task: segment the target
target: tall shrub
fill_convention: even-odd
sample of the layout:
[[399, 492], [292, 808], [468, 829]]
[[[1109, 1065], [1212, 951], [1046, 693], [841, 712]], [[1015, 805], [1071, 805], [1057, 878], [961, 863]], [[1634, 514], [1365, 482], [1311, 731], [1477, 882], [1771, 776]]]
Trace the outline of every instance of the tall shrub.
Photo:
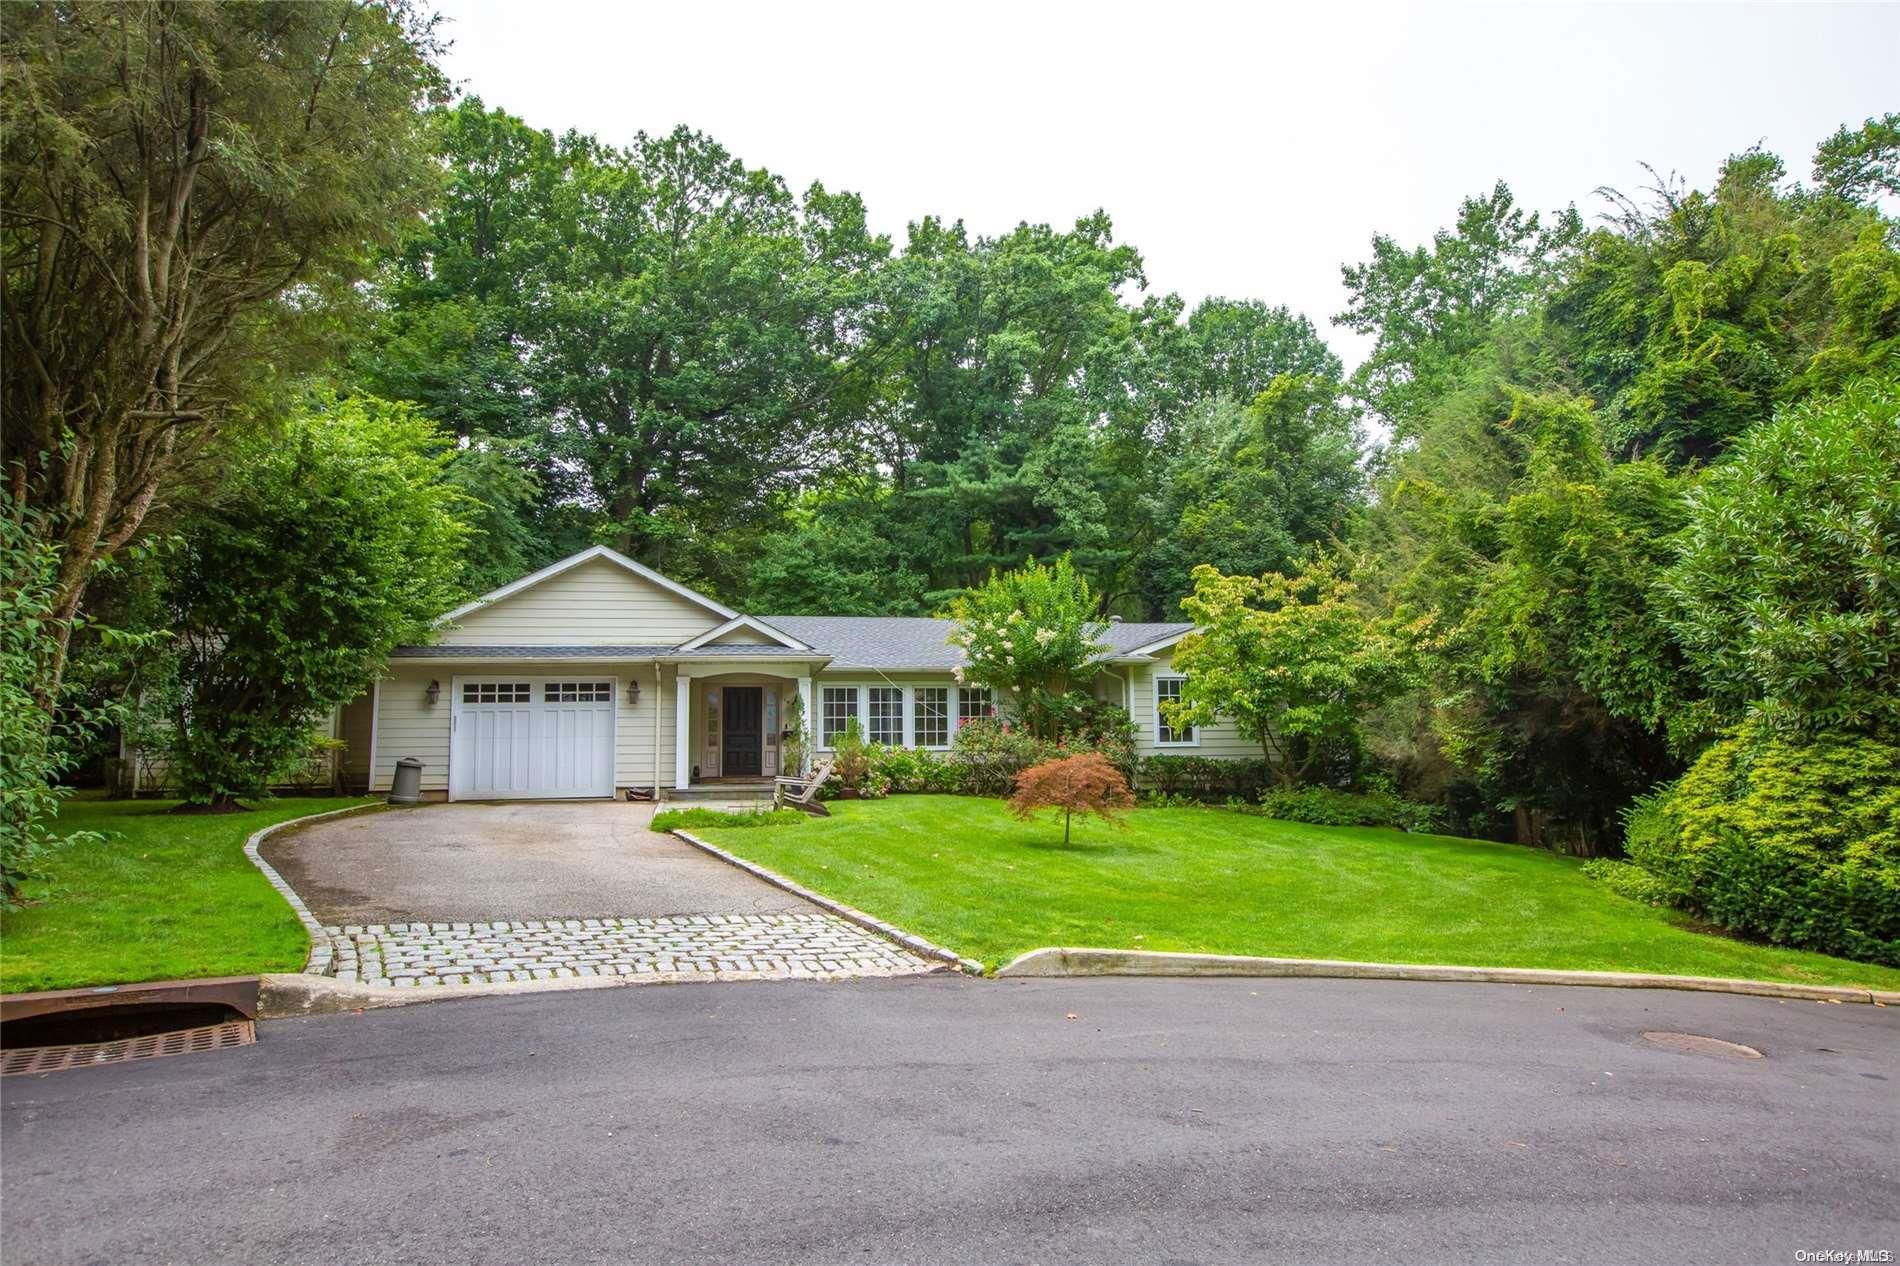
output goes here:
[[1760, 718], [1711, 746], [1675, 786], [1641, 803], [1631, 816], [1627, 842], [1629, 858], [1662, 881], [1673, 901], [1725, 927], [1778, 943], [1900, 965], [1900, 745], [1874, 737], [1833, 731], [1808, 736], [1778, 732]]
[[1672, 626], [1710, 695], [1710, 721], [1722, 726], [1757, 711], [1775, 728], [1813, 732], [1841, 729], [1892, 734], [1900, 731], [1900, 379], [1857, 379], [1840, 396], [1793, 405], [1746, 433], [1693, 491], [1679, 558], [1661, 580]]
[[319, 399], [275, 438], [239, 449], [224, 490], [185, 524], [183, 547], [172, 556], [165, 596], [176, 639], [173, 653], [178, 702], [168, 755], [182, 791], [195, 803], [228, 809], [239, 796], [256, 794], [302, 752], [325, 712], [355, 697], [376, 676], [394, 645], [428, 640], [432, 619], [462, 596], [461, 551], [468, 531], [458, 516], [462, 497], [442, 476], [447, 453], [433, 426], [404, 406], [361, 397], [347, 401]]

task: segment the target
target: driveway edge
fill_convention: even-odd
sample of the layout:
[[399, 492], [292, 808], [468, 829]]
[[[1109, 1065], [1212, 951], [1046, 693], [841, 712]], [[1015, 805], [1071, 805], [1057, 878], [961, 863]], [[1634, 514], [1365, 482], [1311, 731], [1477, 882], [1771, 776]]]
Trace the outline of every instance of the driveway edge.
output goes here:
[[374, 801], [366, 804], [356, 805], [295, 818], [261, 828], [248, 837], [244, 846], [244, 854], [289, 905], [303, 926], [310, 941], [304, 972], [313, 975], [321, 975], [328, 971], [334, 956], [333, 946], [327, 933], [297, 893], [274, 867], [261, 857], [259, 846], [264, 840], [281, 831], [333, 818], [381, 810], [387, 807], [384, 802]]
[[1403, 964], [1046, 946], [1023, 954], [997, 970], [997, 977], [1012, 978], [1101, 976], [1306, 977], [1480, 983], [1499, 983], [1702, 991], [1811, 1001], [1883, 1005], [1900, 1005], [1900, 992], [1841, 986], [1820, 986], [1766, 981], [1636, 973], [1522, 968]]
[[889, 923], [809, 889], [786, 877], [707, 842], [682, 829], [673, 829], [671, 834], [689, 844], [784, 891], [808, 901], [845, 920], [894, 942], [913, 953], [943, 962], [970, 976], [985, 975], [984, 964], [960, 956], [953, 951], [905, 931]]

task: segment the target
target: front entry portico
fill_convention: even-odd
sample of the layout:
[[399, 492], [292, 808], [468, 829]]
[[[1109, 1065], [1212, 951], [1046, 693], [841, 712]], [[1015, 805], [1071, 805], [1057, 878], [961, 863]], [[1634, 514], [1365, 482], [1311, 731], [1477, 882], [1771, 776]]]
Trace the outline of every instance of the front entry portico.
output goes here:
[[694, 782], [718, 779], [767, 779], [789, 772], [785, 741], [790, 719], [802, 699], [808, 729], [813, 674], [822, 667], [823, 660], [788, 665], [780, 655], [771, 657], [779, 662], [736, 662], [729, 656], [719, 663], [680, 663], [675, 690], [675, 757], [673, 789], [686, 791]]

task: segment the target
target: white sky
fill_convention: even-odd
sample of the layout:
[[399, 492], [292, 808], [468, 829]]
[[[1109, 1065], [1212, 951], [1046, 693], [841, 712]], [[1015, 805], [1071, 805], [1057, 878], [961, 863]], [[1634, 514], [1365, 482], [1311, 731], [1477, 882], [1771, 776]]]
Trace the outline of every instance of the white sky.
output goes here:
[[685, 122], [801, 190], [814, 179], [864, 195], [875, 227], [902, 245], [905, 223], [931, 212], [992, 234], [1027, 219], [1064, 225], [1100, 206], [1144, 256], [1152, 290], [1262, 299], [1308, 313], [1350, 365], [1365, 352], [1360, 339], [1328, 322], [1343, 304], [1339, 265], [1363, 258], [1375, 230], [1414, 244], [1451, 219], [1459, 199], [1505, 178], [1525, 206], [1600, 208], [1591, 191], [1604, 183], [1635, 191], [1646, 179], [1640, 160], [1706, 186], [1722, 157], [1762, 140], [1805, 179], [1814, 143], [1842, 123], [1900, 108], [1900, 5], [1406, 5], [1309, 3], [1281, 5], [978, 3], [590, 3], [583, 0], [440, 0], [453, 46], [446, 67], [461, 88], [555, 132], [577, 127], [614, 144]]

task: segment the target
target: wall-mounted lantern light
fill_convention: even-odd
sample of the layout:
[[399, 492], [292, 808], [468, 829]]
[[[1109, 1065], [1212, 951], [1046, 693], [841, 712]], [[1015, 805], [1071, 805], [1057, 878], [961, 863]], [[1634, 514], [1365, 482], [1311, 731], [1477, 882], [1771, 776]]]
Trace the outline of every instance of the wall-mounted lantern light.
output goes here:
[[425, 697], [429, 705], [433, 706], [438, 703], [441, 691], [439, 680], [432, 679], [425, 691]]
[[628, 685], [627, 694], [627, 703], [631, 706], [638, 705], [640, 694], [640, 686], [638, 680], [630, 680]]

